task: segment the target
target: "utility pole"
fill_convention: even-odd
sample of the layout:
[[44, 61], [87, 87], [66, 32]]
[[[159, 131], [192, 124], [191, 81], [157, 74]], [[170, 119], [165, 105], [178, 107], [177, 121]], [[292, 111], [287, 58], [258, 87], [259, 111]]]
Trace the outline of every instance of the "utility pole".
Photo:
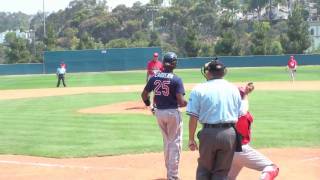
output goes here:
[[43, 36], [45, 39], [46, 35], [46, 23], [45, 18], [46, 20], [45, 13], [45, 0], [43, 0]]
[[272, 17], [272, 0], [269, 0], [269, 19], [270, 23], [272, 19], [271, 15]]
[[159, 9], [159, 7], [155, 5], [149, 5], [151, 6], [147, 6], [147, 11], [150, 11], [151, 12], [152, 24], [152, 31], [154, 31], [154, 12], [158, 11]]

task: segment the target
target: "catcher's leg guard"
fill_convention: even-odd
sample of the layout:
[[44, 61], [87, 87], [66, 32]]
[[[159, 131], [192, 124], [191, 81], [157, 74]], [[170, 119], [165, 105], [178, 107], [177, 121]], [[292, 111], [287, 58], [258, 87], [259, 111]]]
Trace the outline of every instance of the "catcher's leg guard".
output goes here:
[[279, 172], [279, 168], [275, 165], [269, 165], [271, 166], [266, 166], [263, 170], [261, 175], [260, 180], [274, 180], [276, 176], [277, 176]]

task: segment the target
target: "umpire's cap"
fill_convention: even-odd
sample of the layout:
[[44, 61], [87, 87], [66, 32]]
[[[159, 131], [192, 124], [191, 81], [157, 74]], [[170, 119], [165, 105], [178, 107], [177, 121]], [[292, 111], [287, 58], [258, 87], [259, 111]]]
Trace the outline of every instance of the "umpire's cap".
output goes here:
[[209, 62], [205, 64], [203, 68], [202, 73], [204, 75], [207, 73], [205, 72], [210, 72], [211, 74], [215, 76], [219, 76], [223, 77], [226, 73], [226, 67], [217, 57], [215, 58]]

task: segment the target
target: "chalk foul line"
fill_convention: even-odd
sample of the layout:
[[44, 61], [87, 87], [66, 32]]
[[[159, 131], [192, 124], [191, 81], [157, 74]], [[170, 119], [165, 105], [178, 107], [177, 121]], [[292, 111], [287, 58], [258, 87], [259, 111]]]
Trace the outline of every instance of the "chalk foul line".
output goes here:
[[12, 161], [0, 160], [0, 164], [6, 164], [23, 165], [27, 166], [44, 167], [61, 168], [81, 169], [86, 170], [91, 170], [89, 169], [98, 170], [124, 170], [128, 168], [109, 167], [100, 167], [84, 166], [66, 165], [61, 164], [47, 163], [36, 163], [30, 162]]

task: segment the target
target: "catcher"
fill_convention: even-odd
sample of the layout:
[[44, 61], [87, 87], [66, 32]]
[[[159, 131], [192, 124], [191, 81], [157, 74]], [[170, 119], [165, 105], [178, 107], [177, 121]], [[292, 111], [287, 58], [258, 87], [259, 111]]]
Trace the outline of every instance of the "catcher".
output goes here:
[[228, 180], [235, 180], [239, 173], [242, 168], [245, 167], [259, 171], [263, 171], [260, 177], [260, 180], [274, 180], [277, 175], [278, 175], [279, 169], [274, 163], [262, 154], [253, 148], [249, 145], [251, 137], [251, 125], [253, 121], [253, 117], [248, 110], [249, 109], [248, 98], [248, 94], [254, 90], [254, 86], [252, 82], [250, 82], [244, 87], [239, 87], [239, 89], [242, 101], [241, 108], [241, 115], [236, 124], [236, 128], [238, 132], [242, 135], [242, 152], [235, 152], [233, 159], [232, 165], [228, 175]]

